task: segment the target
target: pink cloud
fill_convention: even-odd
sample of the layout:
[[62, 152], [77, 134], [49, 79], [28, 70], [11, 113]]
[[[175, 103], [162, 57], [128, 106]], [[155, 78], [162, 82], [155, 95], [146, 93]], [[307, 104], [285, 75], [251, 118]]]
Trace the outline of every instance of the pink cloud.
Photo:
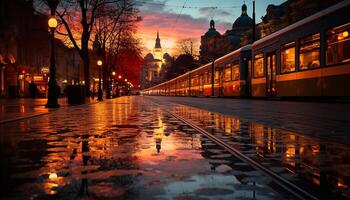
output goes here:
[[[139, 25], [139, 29], [138, 34], [142, 41], [144, 47], [150, 51], [153, 47], [155, 41], [156, 35], [157, 30], [159, 30], [162, 44], [166, 51], [172, 52], [177, 40], [192, 38], [198, 43], [200, 42], [200, 37], [208, 30], [209, 26], [209, 19], [201, 18], [194, 18], [189, 15], [179, 15], [175, 13], [167, 11], [164, 11], [162, 7], [158, 7], [157, 9], [146, 9], [142, 10], [141, 14], [143, 18]], [[223, 23], [217, 22], [217, 30], [222, 34], [231, 27], [231, 23]]]

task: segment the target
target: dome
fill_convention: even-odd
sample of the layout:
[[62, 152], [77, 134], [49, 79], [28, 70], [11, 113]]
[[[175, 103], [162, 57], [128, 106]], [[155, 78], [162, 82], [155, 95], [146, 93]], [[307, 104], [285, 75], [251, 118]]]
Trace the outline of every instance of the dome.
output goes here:
[[144, 60], [146, 61], [150, 61], [154, 60], [154, 58], [152, 54], [150, 53], [149, 53], [145, 56]]
[[171, 57], [168, 53], [164, 53], [163, 58], [163, 59], [167, 60], [171, 60]]
[[238, 28], [245, 27], [253, 26], [254, 22], [252, 18], [250, 18], [247, 14], [247, 7], [244, 3], [242, 7], [242, 12], [241, 16], [237, 18], [235, 22], [233, 24], [232, 29]]
[[220, 36], [220, 34], [217, 30], [216, 32], [215, 25], [215, 24], [214, 20], [211, 20], [210, 23], [210, 27], [208, 31], [204, 34], [204, 37], [209, 38], [207, 37], [211, 37]]

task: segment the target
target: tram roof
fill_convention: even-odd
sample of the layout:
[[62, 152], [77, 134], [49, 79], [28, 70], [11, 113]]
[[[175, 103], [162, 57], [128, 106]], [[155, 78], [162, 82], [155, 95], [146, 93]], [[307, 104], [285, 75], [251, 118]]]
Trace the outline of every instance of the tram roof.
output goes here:
[[324, 10], [314, 14], [304, 19], [297, 22], [282, 29], [263, 38], [253, 43], [253, 46], [261, 44], [278, 36], [297, 28], [302, 26], [306, 24], [316, 20], [324, 16], [328, 15], [337, 11], [338, 10], [350, 5], [350, 1], [348, 0], [343, 0], [343, 1], [339, 3]]

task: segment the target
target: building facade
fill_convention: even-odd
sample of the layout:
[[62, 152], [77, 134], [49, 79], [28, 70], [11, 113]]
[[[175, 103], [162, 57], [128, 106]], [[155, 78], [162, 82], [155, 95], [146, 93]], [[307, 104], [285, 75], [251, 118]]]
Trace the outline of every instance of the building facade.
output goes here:
[[155, 42], [155, 46], [152, 52], [153, 53], [148, 53], [144, 58], [143, 64], [141, 68], [141, 78], [140, 83], [141, 89], [147, 88], [152, 86], [162, 81], [167, 71], [171, 65], [172, 61], [171, 57], [168, 53], [164, 53], [162, 47], [161, 48], [161, 43], [159, 35], [159, 32], [157, 32], [157, 37]]
[[207, 63], [214, 59], [216, 59], [231, 52], [236, 49], [238, 49], [241, 45], [241, 40], [244, 36], [246, 32], [252, 29], [253, 25], [253, 19], [248, 16], [247, 11], [247, 7], [244, 3], [242, 6], [242, 11], [241, 16], [237, 18], [233, 24], [231, 29], [226, 31], [224, 34], [220, 34], [215, 28], [215, 23], [213, 19], [210, 22], [210, 27], [208, 31], [201, 37], [200, 56], [200, 63]]
[[[34, 82], [37, 86], [40, 97], [45, 97], [47, 92], [47, 84], [49, 77], [50, 53], [50, 36], [47, 23], [48, 17], [35, 12], [33, 5], [33, 1], [21, 0], [2, 0], [0, 3], [0, 90], [0, 97], [25, 97], [29, 96], [29, 83]], [[67, 47], [59, 40], [55, 40], [56, 71], [57, 82], [63, 91], [65, 85], [79, 82], [82, 63], [79, 56], [75, 50]]]

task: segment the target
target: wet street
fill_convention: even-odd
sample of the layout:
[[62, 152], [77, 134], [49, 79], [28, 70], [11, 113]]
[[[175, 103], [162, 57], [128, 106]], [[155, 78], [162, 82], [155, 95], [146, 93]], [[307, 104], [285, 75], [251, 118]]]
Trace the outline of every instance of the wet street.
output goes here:
[[[350, 171], [349, 146], [336, 140], [340, 137], [335, 137], [330, 140], [323, 139], [324, 135], [314, 135], [293, 130], [281, 129], [280, 124], [264, 123], [259, 120], [248, 120], [244, 113], [231, 114], [187, 105], [164, 98], [135, 96], [119, 98], [98, 103], [75, 107], [68, 107], [53, 111], [46, 115], [0, 124], [0, 170], [1, 176], [0, 199], [298, 199], [280, 186], [273, 178], [227, 150], [175, 116], [177, 115], [185, 118], [249, 158], [313, 195], [319, 199], [343, 199], [350, 198], [349, 183]], [[307, 123], [308, 130], [313, 128]], [[328, 117], [332, 117], [331, 110]]]

